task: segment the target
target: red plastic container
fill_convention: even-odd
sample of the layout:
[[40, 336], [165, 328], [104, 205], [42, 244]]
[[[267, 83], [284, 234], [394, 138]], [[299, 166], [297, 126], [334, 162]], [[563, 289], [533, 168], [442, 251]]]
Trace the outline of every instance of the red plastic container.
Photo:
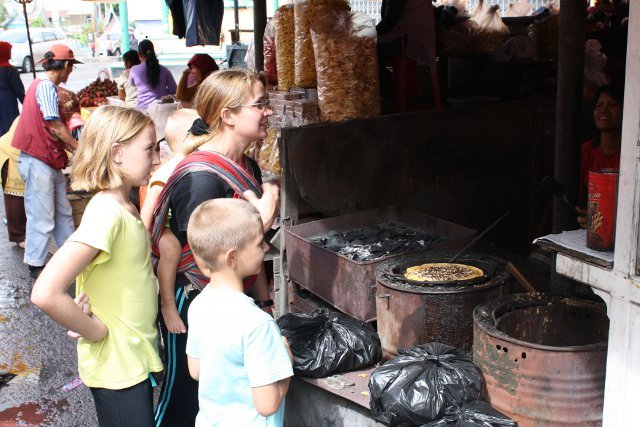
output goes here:
[[593, 249], [601, 251], [607, 251], [612, 250], [614, 246], [617, 198], [619, 171], [616, 169], [604, 169], [589, 172], [588, 187], [587, 220], [587, 247]]

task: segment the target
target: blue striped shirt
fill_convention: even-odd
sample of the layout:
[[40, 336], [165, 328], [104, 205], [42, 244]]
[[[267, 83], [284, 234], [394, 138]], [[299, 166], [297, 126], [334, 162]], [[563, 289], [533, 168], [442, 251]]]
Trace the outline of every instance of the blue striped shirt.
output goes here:
[[45, 79], [41, 81], [36, 90], [36, 100], [45, 120], [60, 120], [59, 107], [59, 101], [57, 87], [49, 80]]

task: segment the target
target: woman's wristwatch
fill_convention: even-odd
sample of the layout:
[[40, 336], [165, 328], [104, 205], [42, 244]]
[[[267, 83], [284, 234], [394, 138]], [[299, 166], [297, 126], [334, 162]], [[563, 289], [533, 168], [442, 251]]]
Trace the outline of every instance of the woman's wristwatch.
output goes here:
[[274, 301], [271, 299], [267, 300], [254, 300], [254, 302], [259, 308], [263, 308], [272, 306], [274, 305]]

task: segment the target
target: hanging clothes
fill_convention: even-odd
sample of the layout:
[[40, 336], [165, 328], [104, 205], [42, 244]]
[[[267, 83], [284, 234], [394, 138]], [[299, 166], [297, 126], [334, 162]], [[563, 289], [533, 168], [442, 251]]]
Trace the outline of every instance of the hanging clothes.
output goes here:
[[167, 5], [171, 11], [173, 19], [173, 34], [181, 38], [185, 38], [187, 48], [188, 47], [199, 45], [219, 45], [224, 8], [224, 0], [166, 0]]

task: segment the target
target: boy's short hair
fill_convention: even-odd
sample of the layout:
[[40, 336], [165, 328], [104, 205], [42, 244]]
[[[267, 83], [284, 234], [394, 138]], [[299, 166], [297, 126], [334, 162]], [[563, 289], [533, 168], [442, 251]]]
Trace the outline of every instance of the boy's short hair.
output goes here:
[[179, 154], [183, 152], [183, 144], [190, 128], [195, 120], [199, 117], [197, 111], [193, 109], [183, 108], [172, 113], [167, 120], [164, 132], [165, 139], [169, 147], [174, 154]]
[[256, 208], [246, 201], [238, 199], [223, 198], [210, 200], [204, 202], [194, 210], [189, 220], [187, 230], [187, 238], [193, 254], [214, 272], [219, 268], [216, 264], [218, 256], [228, 250], [241, 248], [258, 235], [263, 235], [263, 226], [260, 214]]

